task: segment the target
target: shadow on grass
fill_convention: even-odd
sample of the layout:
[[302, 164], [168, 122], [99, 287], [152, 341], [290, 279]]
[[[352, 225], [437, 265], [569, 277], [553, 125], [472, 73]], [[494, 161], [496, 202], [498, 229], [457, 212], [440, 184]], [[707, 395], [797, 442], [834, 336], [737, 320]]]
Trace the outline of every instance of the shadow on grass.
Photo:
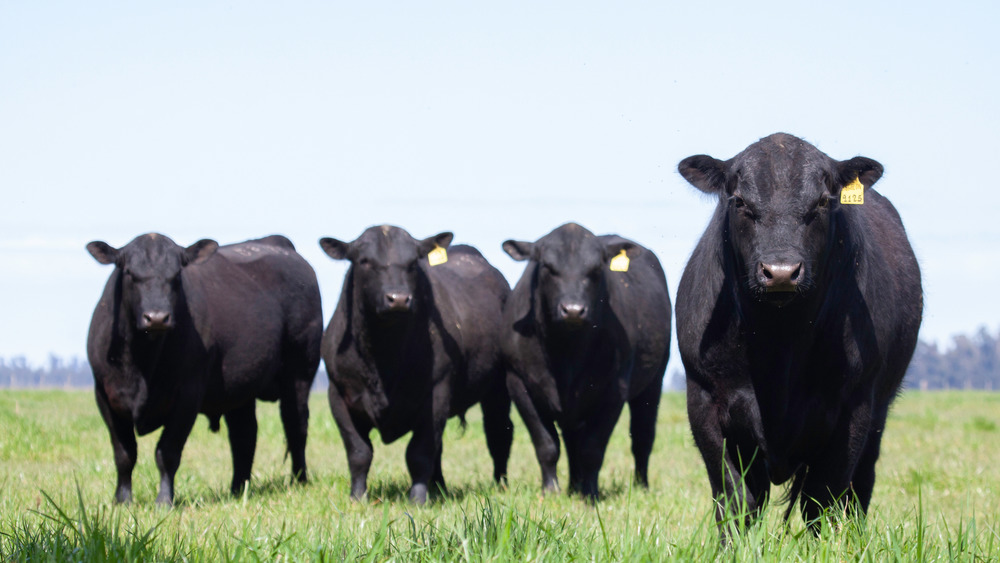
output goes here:
[[[438, 489], [431, 489], [428, 496], [428, 506], [434, 506], [445, 503], [460, 502], [468, 497], [472, 497], [502, 493], [507, 488], [490, 481], [484, 481], [460, 486], [450, 486], [443, 492]], [[367, 495], [370, 503], [392, 503], [409, 502], [409, 492], [411, 483], [408, 479], [374, 480], [368, 488]]]
[[243, 492], [236, 494], [231, 493], [229, 486], [207, 489], [196, 491], [192, 494], [186, 494], [182, 491], [177, 493], [174, 499], [174, 508], [191, 508], [208, 506], [233, 502], [249, 499], [265, 499], [287, 494], [289, 490], [300, 490], [305, 491], [310, 483], [300, 483], [288, 476], [271, 475], [262, 479], [251, 479], [249, 486], [245, 488]]

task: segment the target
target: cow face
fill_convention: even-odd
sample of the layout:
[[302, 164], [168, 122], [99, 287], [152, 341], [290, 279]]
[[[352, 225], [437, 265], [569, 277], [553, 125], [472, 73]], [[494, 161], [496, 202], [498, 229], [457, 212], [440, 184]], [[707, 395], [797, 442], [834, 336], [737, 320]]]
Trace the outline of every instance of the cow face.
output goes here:
[[606, 244], [584, 227], [571, 223], [556, 229], [535, 243], [510, 240], [503, 243], [503, 249], [514, 259], [520, 261], [529, 259], [537, 263], [536, 298], [545, 322], [550, 325], [570, 330], [575, 330], [598, 325], [607, 300], [606, 278], [610, 260], [624, 250], [633, 256], [640, 250], [636, 245], [625, 241]]
[[122, 308], [133, 320], [134, 328], [150, 334], [167, 332], [175, 326], [177, 302], [183, 292], [181, 284], [181, 270], [188, 265], [202, 263], [215, 253], [219, 245], [214, 241], [205, 238], [186, 248], [179, 246], [167, 237], [153, 233], [140, 236], [122, 248], [116, 249], [101, 241], [94, 241], [87, 245], [88, 252], [101, 264], [113, 264], [120, 271]]
[[701, 191], [718, 195], [726, 211], [728, 239], [736, 257], [737, 267], [742, 269], [747, 289], [756, 299], [783, 307], [813, 288], [825, 263], [831, 237], [831, 226], [836, 214], [843, 212], [839, 199], [840, 189], [858, 179], [867, 190], [881, 177], [883, 167], [873, 160], [862, 157], [837, 162], [805, 141], [786, 134], [776, 134], [759, 141], [728, 161], [721, 161], [706, 155], [693, 156], [683, 160], [678, 166], [680, 174]]
[[421, 240], [414, 239], [410, 234], [401, 228], [386, 225], [367, 229], [357, 240], [347, 243], [328, 237], [320, 240], [321, 247], [332, 259], [350, 259], [355, 286], [360, 292], [363, 309], [381, 318], [386, 318], [408, 314], [419, 309], [424, 277], [421, 263], [434, 248], [447, 248], [453, 237], [452, 233], [446, 232]]

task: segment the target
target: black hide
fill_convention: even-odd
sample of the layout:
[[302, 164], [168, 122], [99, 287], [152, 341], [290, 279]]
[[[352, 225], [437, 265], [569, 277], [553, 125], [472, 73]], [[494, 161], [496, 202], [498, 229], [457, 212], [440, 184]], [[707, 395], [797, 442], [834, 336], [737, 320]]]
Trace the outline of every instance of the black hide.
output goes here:
[[161, 479], [157, 503], [173, 504], [174, 480], [183, 447], [199, 412], [208, 416], [212, 429], [218, 431], [220, 418], [225, 417], [233, 459], [232, 493], [240, 492], [250, 478], [256, 443], [255, 399], [278, 400], [295, 478], [306, 481], [305, 449], [308, 419], [307, 397], [318, 366], [322, 326], [322, 311], [315, 273], [284, 236], [274, 236], [221, 247], [205, 239], [185, 249], [161, 234], [146, 234], [117, 250], [98, 240], [87, 245], [89, 252], [101, 263], [115, 266], [93, 315], [88, 338], [88, 357], [94, 373], [96, 401], [110, 432], [118, 475], [115, 500], [128, 503], [132, 496], [131, 476], [137, 454], [135, 431], [142, 435], [164, 427], [155, 451]]
[[[664, 372], [669, 356], [671, 306], [665, 277], [657, 257], [648, 249], [616, 235], [596, 236], [577, 224], [563, 225], [534, 243], [509, 240], [502, 245], [513, 259], [529, 261], [505, 308], [502, 343], [508, 370], [507, 383], [512, 397], [530, 433], [541, 469], [543, 491], [558, 491], [556, 466], [561, 450], [555, 424], [561, 429], [569, 462], [570, 488], [595, 501], [598, 495], [598, 476], [610, 436], [626, 401], [629, 405], [636, 481], [648, 487], [647, 466], [655, 435], [655, 426]], [[628, 260], [626, 271], [611, 271], [614, 258]]]
[[[744, 513], [747, 523], [757, 516], [769, 495], [770, 485], [792, 480], [790, 512], [799, 496], [804, 518], [814, 526], [822, 509], [832, 506], [868, 508], [875, 477], [875, 467], [887, 413], [915, 348], [923, 303], [919, 269], [898, 214], [888, 200], [870, 187], [882, 174], [881, 164], [863, 157], [838, 162], [802, 140], [784, 133], [761, 139], [727, 162], [701, 155], [684, 159], [678, 171], [700, 190], [719, 196], [716, 209], [684, 272], [677, 295], [677, 322], [679, 345], [687, 376], [688, 413], [693, 434], [707, 469], [719, 521]], [[840, 189], [857, 181], [864, 186], [864, 204], [841, 204]]]
[[[349, 243], [330, 238], [321, 239], [321, 245], [331, 258], [351, 260], [339, 301], [323, 338], [323, 357], [330, 377], [329, 398], [331, 409], [345, 445], [351, 475], [351, 497], [364, 498], [373, 452], [369, 432], [377, 428], [385, 444], [413, 431], [405, 456], [412, 480], [410, 499], [424, 504], [429, 493], [446, 488], [441, 465], [443, 431], [448, 417], [461, 416], [477, 402], [481, 403], [488, 449], [494, 463], [494, 479], [505, 479], [513, 429], [509, 418], [510, 400], [505, 387], [498, 340], [502, 307], [510, 291], [506, 280], [476, 249], [463, 245], [450, 247], [451, 232], [417, 241], [397, 226], [369, 227], [357, 240]], [[430, 252], [447, 252], [447, 261], [432, 266], [427, 258]]]

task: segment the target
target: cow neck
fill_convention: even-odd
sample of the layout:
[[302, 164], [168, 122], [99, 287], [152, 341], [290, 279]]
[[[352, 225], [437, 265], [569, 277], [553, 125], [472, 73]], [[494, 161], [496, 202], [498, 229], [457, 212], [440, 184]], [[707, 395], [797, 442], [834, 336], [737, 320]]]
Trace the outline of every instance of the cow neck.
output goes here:
[[183, 288], [179, 289], [179, 295], [174, 308], [175, 326], [173, 330], [153, 337], [135, 327], [135, 314], [131, 307], [122, 304], [120, 289], [120, 276], [116, 286], [116, 310], [113, 341], [109, 355], [109, 362], [120, 366], [123, 371], [131, 372], [149, 383], [157, 381], [156, 374], [173, 355], [168, 351], [179, 346], [180, 330], [191, 323]]
[[[407, 363], [407, 352], [419, 346], [420, 334], [426, 335], [428, 322], [427, 307], [422, 307], [411, 313], [393, 318], [381, 318], [373, 312], [365, 310], [360, 287], [352, 282], [353, 292], [352, 299], [356, 308], [352, 315], [352, 332], [357, 335], [359, 352], [366, 363], [374, 366], [382, 379], [391, 379], [405, 367], [411, 367]], [[418, 299], [424, 303], [428, 301], [422, 285], [418, 289]]]
[[568, 329], [549, 322], [543, 313], [544, 309], [540, 302], [540, 298], [536, 291], [533, 306], [535, 313], [535, 321], [543, 344], [542, 348], [551, 369], [564, 375], [570, 376], [584, 371], [595, 363], [595, 356], [600, 348], [596, 345], [604, 331], [601, 325], [602, 320], [599, 316], [595, 319], [596, 323], [575, 329]]

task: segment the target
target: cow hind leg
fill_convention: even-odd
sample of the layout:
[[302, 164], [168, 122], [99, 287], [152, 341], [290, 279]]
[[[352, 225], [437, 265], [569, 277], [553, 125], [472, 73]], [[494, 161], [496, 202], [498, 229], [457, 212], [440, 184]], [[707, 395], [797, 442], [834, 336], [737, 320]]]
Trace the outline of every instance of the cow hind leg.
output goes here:
[[655, 381], [629, 402], [631, 446], [635, 464], [635, 480], [638, 485], [644, 488], [648, 488], [648, 464], [655, 437], [658, 408], [662, 392], [659, 381]]
[[498, 483], [505, 483], [507, 476], [507, 468], [513, 436], [513, 427], [510, 417], [510, 409], [511, 401], [503, 376], [497, 376], [494, 384], [481, 401], [481, 406], [483, 417], [484, 432], [486, 436], [487, 446], [494, 465], [494, 480]]
[[852, 482], [852, 488], [857, 501], [857, 507], [861, 514], [866, 514], [871, 500], [875, 481], [875, 467], [880, 454], [880, 445], [884, 430], [887, 415], [887, 411], [880, 414], [869, 434], [864, 451], [855, 470]]
[[293, 382], [284, 388], [280, 401], [280, 412], [286, 439], [287, 450], [292, 460], [292, 479], [301, 483], [307, 482], [307, 470], [305, 453], [307, 440], [309, 415], [308, 400], [311, 384], [310, 380], [293, 379]]
[[249, 483], [254, 459], [258, 429], [255, 411], [256, 403], [252, 400], [245, 405], [226, 413], [225, 417], [233, 462], [233, 476], [231, 486], [231, 493], [238, 496]]

